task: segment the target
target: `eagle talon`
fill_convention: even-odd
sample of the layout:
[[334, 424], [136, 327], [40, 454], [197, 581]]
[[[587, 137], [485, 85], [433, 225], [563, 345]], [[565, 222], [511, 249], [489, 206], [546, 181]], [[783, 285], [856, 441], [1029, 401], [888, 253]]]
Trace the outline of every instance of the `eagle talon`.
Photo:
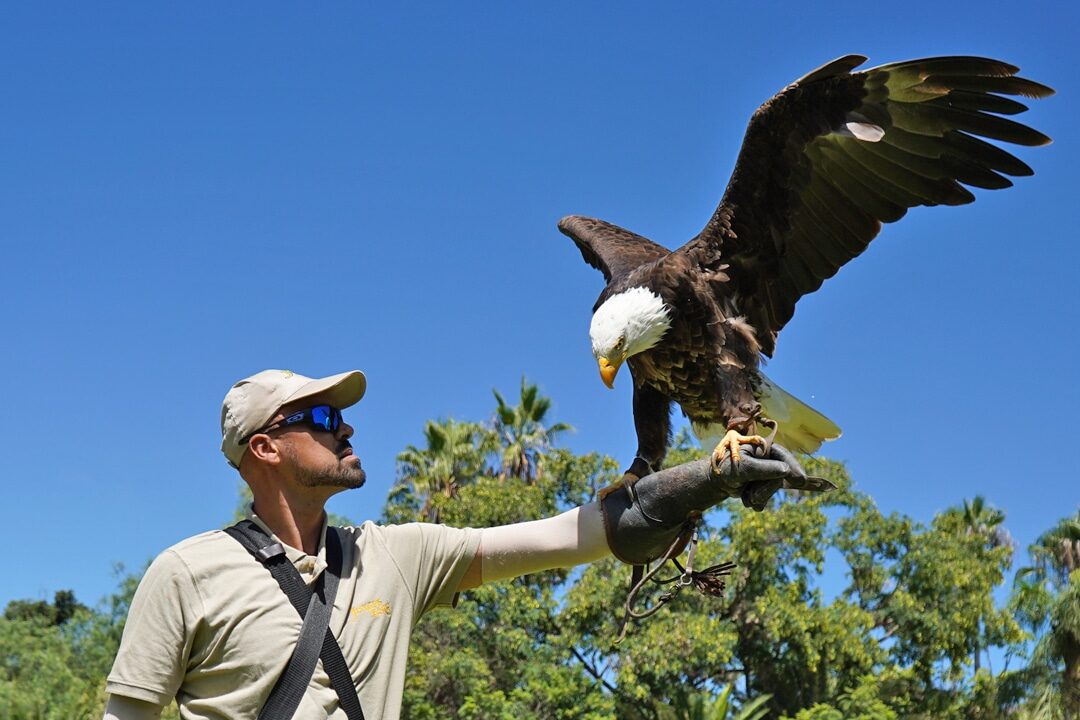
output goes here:
[[767, 439], [757, 435], [744, 435], [735, 430], [729, 430], [717, 445], [712, 454], [712, 464], [717, 467], [721, 464], [726, 454], [730, 455], [732, 465], [738, 465], [741, 459], [740, 444], [754, 445], [762, 448], [767, 452], [771, 444], [772, 438], [776, 428], [773, 433]]

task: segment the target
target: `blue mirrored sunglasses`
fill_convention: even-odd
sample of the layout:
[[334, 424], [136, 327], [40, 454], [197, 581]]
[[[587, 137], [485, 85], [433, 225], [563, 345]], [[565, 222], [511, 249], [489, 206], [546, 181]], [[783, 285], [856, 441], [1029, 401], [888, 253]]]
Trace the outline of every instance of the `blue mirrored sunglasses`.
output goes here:
[[295, 412], [281, 420], [251, 433], [242, 440], [240, 444], [246, 444], [254, 435], [268, 432], [272, 430], [302, 423], [315, 430], [329, 432], [337, 432], [343, 420], [341, 411], [329, 405], [320, 405]]

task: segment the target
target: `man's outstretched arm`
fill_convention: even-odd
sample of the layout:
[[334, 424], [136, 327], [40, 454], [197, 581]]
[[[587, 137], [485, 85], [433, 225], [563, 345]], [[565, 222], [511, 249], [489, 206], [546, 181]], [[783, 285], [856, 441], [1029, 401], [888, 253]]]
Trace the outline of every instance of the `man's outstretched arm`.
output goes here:
[[545, 519], [483, 529], [479, 548], [459, 587], [463, 591], [486, 582], [509, 578], [553, 568], [564, 568], [594, 561], [611, 554], [605, 535], [603, 520], [598, 502], [593, 502]]
[[808, 478], [793, 454], [774, 443], [766, 456], [758, 457], [759, 448], [743, 445], [742, 460], [734, 467], [727, 457], [715, 465], [704, 459], [648, 475], [635, 482], [632, 491], [620, 484], [601, 492], [600, 499], [551, 518], [482, 530], [479, 550], [458, 588], [469, 589], [486, 582], [554, 568], [570, 567], [614, 554], [622, 561], [637, 565], [660, 557], [684, 528], [688, 517], [704, 512], [728, 497], [741, 497], [745, 506], [761, 510], [778, 489], [825, 490], [833, 486], [818, 478]]

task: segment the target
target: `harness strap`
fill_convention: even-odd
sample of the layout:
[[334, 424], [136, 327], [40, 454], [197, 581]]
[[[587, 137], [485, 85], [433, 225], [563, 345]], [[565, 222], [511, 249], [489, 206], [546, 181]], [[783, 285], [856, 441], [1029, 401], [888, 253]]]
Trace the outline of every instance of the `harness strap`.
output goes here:
[[314, 672], [318, 659], [322, 658], [324, 667], [339, 698], [339, 703], [349, 720], [363, 720], [364, 716], [356, 691], [355, 684], [341, 650], [328, 625], [342, 570], [342, 549], [337, 530], [328, 527], [326, 536], [327, 568], [314, 583], [314, 587], [309, 587], [287, 557], [281, 544], [275, 542], [254, 522], [246, 519], [224, 530], [267, 568], [300, 616], [304, 619], [296, 647], [258, 716], [259, 720], [289, 720], [294, 714]]

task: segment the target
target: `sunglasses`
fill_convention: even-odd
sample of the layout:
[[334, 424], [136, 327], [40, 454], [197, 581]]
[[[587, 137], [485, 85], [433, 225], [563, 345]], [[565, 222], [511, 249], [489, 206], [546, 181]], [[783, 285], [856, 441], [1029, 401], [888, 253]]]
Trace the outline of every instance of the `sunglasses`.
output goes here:
[[241, 440], [240, 444], [245, 445], [254, 435], [268, 432], [272, 430], [302, 423], [315, 430], [334, 433], [338, 430], [343, 420], [341, 411], [329, 405], [320, 405], [298, 411], [277, 422], [262, 428], [251, 433]]

